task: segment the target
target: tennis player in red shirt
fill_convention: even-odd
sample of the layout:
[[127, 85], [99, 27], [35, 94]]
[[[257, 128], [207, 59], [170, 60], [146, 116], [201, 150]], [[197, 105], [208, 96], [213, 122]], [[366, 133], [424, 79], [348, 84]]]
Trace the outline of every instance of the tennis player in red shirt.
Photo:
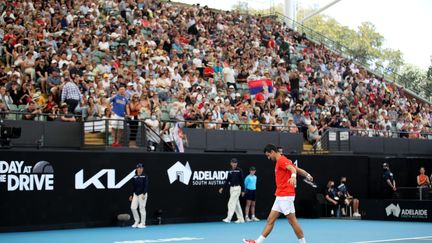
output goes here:
[[295, 197], [295, 189], [297, 173], [305, 177], [312, 182], [313, 179], [311, 175], [302, 169], [298, 168], [286, 157], [280, 153], [275, 145], [269, 144], [264, 148], [264, 152], [268, 159], [276, 161], [275, 172], [276, 186], [275, 201], [267, 220], [267, 223], [262, 233], [257, 240], [243, 240], [244, 243], [263, 243], [265, 239], [271, 232], [274, 226], [276, 220], [277, 220], [281, 213], [285, 215], [293, 229], [300, 243], [306, 243], [303, 232], [296, 218], [295, 213], [294, 201]]

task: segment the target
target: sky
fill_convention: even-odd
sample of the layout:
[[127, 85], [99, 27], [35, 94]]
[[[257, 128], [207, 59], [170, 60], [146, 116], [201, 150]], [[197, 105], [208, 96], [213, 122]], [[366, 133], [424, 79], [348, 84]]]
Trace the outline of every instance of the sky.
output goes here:
[[[408, 63], [413, 64], [425, 70], [431, 65], [432, 47], [432, 29], [430, 25], [432, 22], [432, 0], [343, 0], [321, 13], [335, 18], [338, 22], [351, 28], [356, 29], [363, 22], [367, 21], [373, 23], [376, 27], [377, 31], [385, 37], [384, 47], [401, 50], [403, 54], [404, 60]], [[214, 8], [230, 10], [233, 4], [238, 4], [239, 0], [172, 0], [190, 4], [199, 3]], [[247, 2], [250, 8], [259, 9], [267, 9], [272, 6], [284, 2], [283, 0], [244, 0], [241, 2]], [[317, 7], [318, 8], [324, 6], [333, 0], [297, 0], [299, 8]]]

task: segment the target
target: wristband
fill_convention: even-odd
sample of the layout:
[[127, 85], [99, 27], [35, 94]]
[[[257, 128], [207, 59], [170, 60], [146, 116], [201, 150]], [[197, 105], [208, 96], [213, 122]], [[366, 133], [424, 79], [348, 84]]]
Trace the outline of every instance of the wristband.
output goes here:
[[292, 173], [291, 176], [291, 178], [296, 178], [297, 174], [296, 176], [296, 173]]

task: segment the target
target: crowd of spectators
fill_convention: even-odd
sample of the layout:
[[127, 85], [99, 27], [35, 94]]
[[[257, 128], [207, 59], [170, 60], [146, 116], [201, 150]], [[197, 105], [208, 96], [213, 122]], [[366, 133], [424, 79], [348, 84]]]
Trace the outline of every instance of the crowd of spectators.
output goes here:
[[[129, 117], [135, 120], [184, 121], [185, 126], [191, 128], [273, 131], [296, 133], [303, 132], [311, 144], [318, 140], [327, 128], [349, 128], [364, 136], [392, 136], [398, 132], [408, 132], [400, 136], [431, 139], [432, 107], [407, 96], [403, 89], [372, 75], [362, 68], [308, 39], [274, 19], [243, 15], [233, 12], [217, 11], [197, 5], [185, 6], [163, 1], [147, 0], [77, 0], [53, 1], [21, 0], [15, 1], [7, 0], [0, 3], [0, 38], [1, 42], [0, 91], [0, 111], [25, 111], [24, 119], [32, 120], [46, 113], [45, 119], [69, 121]], [[251, 96], [247, 85], [248, 80], [272, 79], [272, 88], [264, 84], [261, 92]], [[122, 94], [129, 101], [122, 111], [112, 111], [113, 103], [120, 87], [126, 88]], [[161, 130], [166, 132], [168, 124], [160, 122]]]

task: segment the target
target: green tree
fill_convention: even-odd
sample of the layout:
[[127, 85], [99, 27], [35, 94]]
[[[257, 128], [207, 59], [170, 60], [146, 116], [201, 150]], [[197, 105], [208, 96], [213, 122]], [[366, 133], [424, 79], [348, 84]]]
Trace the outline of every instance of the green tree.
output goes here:
[[[349, 27], [342, 25], [333, 18], [322, 14], [318, 14], [303, 23], [305, 26], [321, 34], [338, 43], [342, 53], [348, 54], [352, 58], [371, 67], [375, 67], [376, 71], [389, 75], [390, 73], [399, 71], [403, 64], [403, 56], [401, 51], [383, 47], [384, 37], [378, 32], [373, 24], [369, 22], [364, 22], [355, 30], [349, 28]], [[315, 11], [315, 9], [300, 9], [298, 12], [298, 19], [302, 19], [309, 14]]]
[[410, 64], [405, 64], [401, 69], [401, 71], [399, 79], [399, 83], [403, 84], [406, 88], [410, 89], [415, 92], [419, 95], [425, 97], [425, 90], [424, 90], [426, 82], [426, 72], [421, 69], [417, 66]]
[[428, 98], [430, 99], [428, 100], [432, 102], [432, 55], [431, 57], [431, 63], [426, 74], [425, 94]]
[[[378, 32], [373, 24], [369, 22], [364, 22], [359, 26], [357, 30], [350, 29], [349, 27], [342, 25], [333, 18], [322, 14], [318, 14], [303, 23], [305, 27], [307, 27], [341, 44], [345, 48], [344, 52], [348, 52], [352, 58], [362, 63], [372, 64], [378, 61], [390, 63], [390, 60], [385, 60], [386, 56], [383, 53], [383, 47], [384, 37]], [[315, 11], [314, 9], [300, 9], [298, 13], [298, 19], [302, 19], [309, 14]]]
[[395, 74], [400, 72], [401, 68], [404, 64], [403, 55], [401, 51], [388, 48], [387, 48], [382, 51], [380, 56], [376, 62], [375, 65], [379, 70], [381, 72], [387, 75], [391, 76]]

